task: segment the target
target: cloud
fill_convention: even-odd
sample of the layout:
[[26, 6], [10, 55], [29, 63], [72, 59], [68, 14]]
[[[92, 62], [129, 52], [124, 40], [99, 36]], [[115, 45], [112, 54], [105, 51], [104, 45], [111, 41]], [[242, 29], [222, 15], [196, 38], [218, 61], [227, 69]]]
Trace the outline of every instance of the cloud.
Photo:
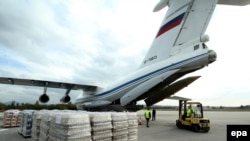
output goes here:
[[[134, 22], [127, 22], [125, 16], [126, 12], [120, 9], [121, 6], [116, 1], [102, 2], [92, 1], [94, 2], [86, 1], [41, 1], [37, 2], [33, 1], [19, 1], [9, 0], [11, 1], [1, 2], [2, 6], [0, 10], [1, 17], [0, 26], [0, 43], [1, 59], [0, 64], [3, 66], [0, 71], [1, 76], [8, 77], [14, 77], [30, 79], [37, 79], [68, 82], [86, 84], [97, 84], [105, 87], [119, 77], [136, 69], [141, 60], [142, 56], [135, 59], [133, 55], [140, 56], [140, 49], [144, 46], [137, 46], [133, 45], [134, 35], [127, 30], [128, 26], [124, 25], [125, 22], [132, 24]], [[16, 92], [26, 93], [23, 88], [21, 91], [19, 86], [15, 86]], [[136, 48], [135, 52], [131, 53], [130, 48]], [[26, 90], [34, 89], [34, 91], [38, 89], [42, 92], [40, 88], [31, 88]], [[127, 44], [130, 49], [125, 49]], [[136, 63], [130, 63], [132, 59]], [[129, 5], [123, 2], [127, 7]], [[118, 68], [116, 71], [112, 68]], [[37, 96], [29, 95], [31, 97]]]
[[[0, 63], [1, 67], [0, 72], [0, 76], [5, 77], [13, 77], [31, 79], [35, 79], [97, 85], [104, 87], [123, 77], [137, 69], [145, 55], [158, 29], [165, 10], [155, 13], [151, 12], [156, 1], [146, 1], [141, 0], [135, 1], [117, 1], [113, 0], [93, 1], [78, 0], [70, 1], [51, 1], [47, 0], [41, 1], [25, 1], [9, 0], [0, 2]], [[248, 35], [250, 31], [248, 27], [250, 22], [246, 17], [249, 12], [249, 6], [243, 7], [218, 6], [215, 12], [207, 31], [211, 39], [207, 46], [218, 53], [218, 61], [203, 70], [194, 73], [191, 75], [202, 75], [202, 77], [187, 88], [181, 91], [178, 95], [185, 96], [200, 100], [212, 99], [206, 103], [218, 104], [218, 99], [225, 100], [224, 102], [230, 104], [232, 98], [226, 98], [229, 96], [233, 97], [240, 92], [242, 99], [249, 99], [247, 85], [249, 81], [247, 62], [248, 58]], [[44, 89], [29, 87], [0, 85], [1, 101], [8, 101], [12, 99], [9, 95], [14, 95], [17, 100], [36, 101]], [[65, 94], [65, 90], [48, 89], [48, 93], [51, 97], [52, 103], [56, 101]], [[72, 91], [72, 98], [82, 91]]]

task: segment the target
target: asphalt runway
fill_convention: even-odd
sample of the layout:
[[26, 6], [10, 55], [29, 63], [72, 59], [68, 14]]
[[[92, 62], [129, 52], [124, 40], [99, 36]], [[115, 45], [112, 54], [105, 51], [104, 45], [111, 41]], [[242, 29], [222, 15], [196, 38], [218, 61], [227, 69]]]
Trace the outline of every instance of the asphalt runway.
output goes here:
[[[205, 110], [204, 116], [210, 119], [211, 125], [211, 130], [207, 133], [198, 133], [190, 131], [191, 130], [178, 129], [175, 124], [175, 120], [177, 119], [178, 111], [157, 111], [156, 117], [156, 121], [150, 121], [149, 126], [151, 127], [147, 128], [145, 125], [145, 120], [143, 115], [143, 111], [138, 111], [138, 115], [142, 120], [142, 125], [139, 126], [138, 131], [138, 141], [180, 141], [180, 140], [191, 141], [195, 140], [200, 141], [210, 141], [212, 140], [225, 141], [227, 140], [226, 136], [227, 126], [229, 124], [250, 125], [250, 112], [206, 112]], [[31, 138], [25, 138], [18, 134], [18, 127], [14, 128], [2, 128], [2, 126], [0, 128], [0, 141], [31, 141]], [[2, 125], [2, 118], [0, 119], [0, 125]]]

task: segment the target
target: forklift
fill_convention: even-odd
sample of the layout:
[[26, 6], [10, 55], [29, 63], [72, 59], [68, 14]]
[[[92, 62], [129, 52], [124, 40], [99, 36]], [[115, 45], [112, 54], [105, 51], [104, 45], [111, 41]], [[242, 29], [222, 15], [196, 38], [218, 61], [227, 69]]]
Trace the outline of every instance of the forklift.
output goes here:
[[180, 129], [190, 129], [194, 131], [194, 132], [198, 132], [202, 131], [205, 132], [209, 132], [210, 128], [210, 121], [208, 118], [204, 118], [203, 115], [203, 111], [202, 104], [199, 102], [194, 102], [186, 100], [179, 100], [179, 117], [176, 121], [176, 126]]

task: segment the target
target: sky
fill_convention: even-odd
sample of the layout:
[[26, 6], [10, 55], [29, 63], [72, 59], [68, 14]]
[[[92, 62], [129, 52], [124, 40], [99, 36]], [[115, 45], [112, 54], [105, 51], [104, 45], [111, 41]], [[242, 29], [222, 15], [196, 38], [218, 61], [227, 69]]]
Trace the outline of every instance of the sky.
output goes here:
[[[130, 0], [104, 0], [100, 1], [96, 0], [42, 0], [38, 1], [28, 0], [2, 0], [0, 3], [0, 77], [8, 77], [54, 81], [93, 85], [97, 85], [103, 87], [107, 87], [115, 81], [136, 70], [144, 57], [158, 30], [163, 17], [167, 10], [166, 8], [156, 13], [152, 12], [154, 7], [158, 0], [138, 0], [134, 1]], [[250, 18], [249, 20], [250, 6], [244, 6], [244, 7], [217, 5], [216, 9], [208, 27], [206, 33], [210, 36], [210, 40], [206, 45], [217, 52], [217, 61], [201, 70], [192, 73], [186, 76], [202, 75], [203, 76], [187, 87], [176, 94], [178, 96], [187, 97], [197, 101], [201, 101], [205, 105], [216, 106], [231, 106], [250, 105], [250, 68], [248, 62], [250, 60], [249, 49]], [[43, 92], [43, 87], [37, 87], [6, 85], [0, 84], [0, 102], [6, 102], [14, 100], [20, 102], [27, 102], [34, 103]], [[60, 98], [64, 95], [66, 90], [61, 90], [48, 88], [47, 93], [50, 97], [50, 103], [58, 103]], [[159, 105], [177, 105], [178, 101], [168, 100], [163, 100]], [[78, 94], [82, 94], [82, 91], [72, 91], [70, 92], [73, 103]]]

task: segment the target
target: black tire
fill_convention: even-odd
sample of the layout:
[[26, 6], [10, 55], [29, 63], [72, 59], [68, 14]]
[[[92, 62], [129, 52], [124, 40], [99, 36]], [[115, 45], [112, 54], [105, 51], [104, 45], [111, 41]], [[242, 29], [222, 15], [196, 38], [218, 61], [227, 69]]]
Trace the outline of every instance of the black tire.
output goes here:
[[183, 127], [182, 123], [178, 120], [176, 123], [176, 125], [179, 129], [183, 129]]
[[204, 130], [205, 133], [209, 132], [210, 128], [208, 128]]
[[194, 132], [198, 132], [199, 130], [199, 126], [197, 125], [192, 125], [192, 128]]

